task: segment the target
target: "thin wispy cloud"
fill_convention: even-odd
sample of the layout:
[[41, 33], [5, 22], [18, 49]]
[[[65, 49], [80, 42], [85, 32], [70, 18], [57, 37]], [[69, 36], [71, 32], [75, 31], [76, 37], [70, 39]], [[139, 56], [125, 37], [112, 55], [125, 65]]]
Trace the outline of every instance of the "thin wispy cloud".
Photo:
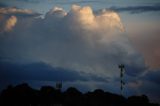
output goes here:
[[147, 12], [156, 12], [160, 11], [160, 5], [150, 5], [148, 6], [135, 6], [121, 7], [114, 7], [114, 6], [109, 8], [109, 9], [119, 12], [128, 12], [132, 14], [135, 14]]
[[56, 4], [82, 4], [95, 3], [97, 4], [102, 3], [106, 3], [106, 1], [104, 1], [98, 0], [100, 1], [94, 0], [78, 0], [76, 1], [55, 1]]

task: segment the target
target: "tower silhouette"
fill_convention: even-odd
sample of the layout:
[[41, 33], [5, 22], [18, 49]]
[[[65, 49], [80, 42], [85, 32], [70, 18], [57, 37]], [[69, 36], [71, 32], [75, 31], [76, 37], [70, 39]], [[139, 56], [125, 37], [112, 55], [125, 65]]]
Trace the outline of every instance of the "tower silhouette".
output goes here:
[[120, 66], [119, 64], [120, 72], [120, 87], [122, 97], [123, 95], [123, 90], [125, 83], [123, 79], [124, 73], [124, 69], [125, 67], [122, 63]]

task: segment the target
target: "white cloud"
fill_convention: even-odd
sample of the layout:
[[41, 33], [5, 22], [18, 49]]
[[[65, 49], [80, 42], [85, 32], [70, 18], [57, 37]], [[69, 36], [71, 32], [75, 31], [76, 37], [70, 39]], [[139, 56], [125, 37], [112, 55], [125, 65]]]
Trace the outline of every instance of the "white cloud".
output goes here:
[[6, 22], [5, 29], [3, 30], [7, 31], [11, 31], [14, 26], [16, 25], [17, 19], [15, 16], [11, 16]]
[[19, 19], [25, 20], [23, 19], [27, 18], [29, 19], [33, 18], [33, 19], [39, 16], [40, 16], [40, 14], [32, 11], [33, 10], [25, 9], [21, 9], [14, 7], [3, 7], [5, 8], [0, 8], [0, 30], [1, 34], [5, 34], [1, 32], [7, 32], [12, 30], [13, 28], [17, 23]]
[[0, 14], [30, 14], [30, 15], [35, 13], [31, 10], [25, 9], [20, 9], [13, 7], [7, 7], [5, 8], [0, 8]]

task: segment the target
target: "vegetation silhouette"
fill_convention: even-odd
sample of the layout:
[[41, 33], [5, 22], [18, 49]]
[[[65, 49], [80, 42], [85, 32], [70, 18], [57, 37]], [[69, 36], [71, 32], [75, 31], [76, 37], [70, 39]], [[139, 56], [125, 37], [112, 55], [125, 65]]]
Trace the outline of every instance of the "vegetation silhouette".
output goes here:
[[40, 90], [38, 90], [31, 88], [28, 84], [24, 83], [14, 87], [10, 85], [11, 86], [9, 86], [1, 92], [0, 97], [0, 106], [134, 106], [138, 105], [143, 106], [159, 106], [159, 104], [154, 103], [150, 103], [148, 97], [144, 95], [140, 96], [133, 96], [126, 98], [120, 95], [107, 92], [104, 92], [104, 91], [100, 89], [96, 89], [96, 90], [92, 92], [82, 93], [75, 88], [73, 87], [68, 88], [66, 91], [62, 92], [61, 91], [60, 89], [55, 89], [54, 87], [48, 86], [42, 86]]

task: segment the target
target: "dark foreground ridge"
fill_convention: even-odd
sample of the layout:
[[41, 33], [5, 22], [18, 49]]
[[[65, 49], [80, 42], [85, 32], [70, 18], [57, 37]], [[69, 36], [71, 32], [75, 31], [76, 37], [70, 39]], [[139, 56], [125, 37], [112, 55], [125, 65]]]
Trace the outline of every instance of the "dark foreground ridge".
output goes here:
[[50, 86], [42, 86], [40, 90], [36, 90], [32, 88], [26, 84], [22, 84], [14, 87], [10, 86], [8, 86], [8, 88], [2, 91], [0, 97], [0, 106], [140, 106], [159, 106], [158, 104], [150, 103], [148, 97], [144, 95], [140, 96], [133, 96], [126, 98], [122, 96], [115, 94], [107, 92], [105, 92], [102, 90], [98, 89], [92, 92], [88, 92], [84, 94], [77, 90], [76, 88], [72, 87], [68, 88], [66, 91], [62, 92], [61, 91]]

